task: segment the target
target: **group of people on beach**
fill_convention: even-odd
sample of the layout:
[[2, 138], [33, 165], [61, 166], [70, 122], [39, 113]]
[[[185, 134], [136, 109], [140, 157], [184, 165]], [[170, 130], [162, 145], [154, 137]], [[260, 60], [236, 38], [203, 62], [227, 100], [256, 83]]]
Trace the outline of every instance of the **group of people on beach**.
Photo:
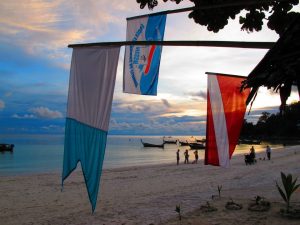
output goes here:
[[[266, 147], [266, 155], [269, 161], [270, 159], [271, 161], [271, 148], [268, 144]], [[253, 146], [250, 148], [250, 154], [249, 152], [250, 158], [251, 156], [254, 160], [255, 158], [255, 150]]]
[[[189, 153], [187, 148], [184, 152], [184, 164], [189, 164]], [[199, 156], [198, 153], [198, 150], [196, 150], [192, 153], [194, 153], [195, 160], [191, 163], [196, 164], [198, 163]], [[176, 153], [177, 161], [177, 165], [179, 165], [180, 157], [180, 150], [178, 149]]]
[[[189, 153], [187, 148], [184, 152], [184, 164], [189, 164]], [[270, 159], [271, 161], [271, 149], [269, 145], [267, 145], [266, 150], [266, 155], [269, 161]], [[198, 150], [196, 150], [192, 153], [194, 153], [195, 160], [191, 163], [196, 164], [197, 164], [199, 159]], [[254, 160], [255, 158], [255, 150], [253, 146], [250, 148], [250, 152], [249, 154]], [[180, 149], [178, 149], [176, 153], [177, 165], [179, 165], [180, 159]]]

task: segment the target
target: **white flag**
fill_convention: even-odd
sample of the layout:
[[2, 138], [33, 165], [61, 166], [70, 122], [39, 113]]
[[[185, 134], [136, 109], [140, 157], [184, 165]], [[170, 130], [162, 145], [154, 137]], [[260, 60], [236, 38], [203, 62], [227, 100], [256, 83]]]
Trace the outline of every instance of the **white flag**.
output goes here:
[[[138, 46], [127, 46], [125, 50], [124, 68], [123, 79], [123, 91], [127, 93], [139, 94], [146, 95], [157, 95], [157, 90], [158, 78], [162, 46], [150, 45], [152, 46]], [[152, 16], [139, 18], [128, 20], [127, 27], [127, 41], [163, 41], [166, 19], [166, 15], [158, 15], [156, 16]]]
[[96, 205], [104, 156], [106, 145], [107, 135], [116, 76], [120, 47], [89, 47], [87, 48], [74, 48], [72, 58], [69, 86], [67, 113], [65, 132], [64, 157], [63, 165], [62, 182], [68, 177], [77, 166], [80, 161], [84, 176], [89, 198], [94, 212]]

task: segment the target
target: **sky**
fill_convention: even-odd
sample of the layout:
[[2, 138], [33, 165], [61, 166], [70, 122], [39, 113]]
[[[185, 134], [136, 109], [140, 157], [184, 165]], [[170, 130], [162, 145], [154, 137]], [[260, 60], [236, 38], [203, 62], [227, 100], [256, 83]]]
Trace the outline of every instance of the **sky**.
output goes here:
[[[68, 48], [68, 44], [96, 42], [119, 41], [124, 41], [126, 36], [126, 18], [158, 11], [168, 10], [193, 6], [188, 0], [178, 5], [172, 2], [164, 3], [160, 0], [158, 7], [151, 11], [146, 7], [142, 11], [135, 0], [128, 1], [110, 0], [51, 0], [1, 0], [0, 5], [0, 134], [63, 134], [65, 121], [70, 66], [72, 49]], [[204, 72], [215, 72], [247, 76], [266, 53], [268, 50], [206, 47], [168, 47], [164, 46], [162, 53], [157, 96], [141, 96], [122, 93], [122, 82], [124, 47], [121, 47], [109, 130], [109, 134], [140, 135], [204, 135], [206, 123], [206, 89], [207, 77]], [[241, 30], [237, 19], [230, 20], [228, 25], [217, 34], [208, 32], [205, 27], [195, 24], [193, 20], [188, 18], [188, 13], [168, 14], [164, 40], [208, 40], [231, 41], [276, 41], [279, 37], [274, 31], [268, 30], [265, 26], [261, 32], [248, 33]], [[246, 117], [248, 121], [255, 122], [263, 111], [274, 113], [278, 111], [280, 103], [279, 95], [263, 88], [259, 93], [252, 110]], [[287, 103], [298, 100], [295, 89]], [[300, 11], [298, 5], [293, 11]]]

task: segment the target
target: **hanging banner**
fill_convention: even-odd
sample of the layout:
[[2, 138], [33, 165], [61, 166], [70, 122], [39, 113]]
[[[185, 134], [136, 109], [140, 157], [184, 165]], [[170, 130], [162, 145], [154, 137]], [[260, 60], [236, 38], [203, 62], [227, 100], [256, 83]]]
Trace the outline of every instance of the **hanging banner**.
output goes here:
[[95, 211], [105, 150], [114, 89], [119, 55], [120, 47], [88, 47], [86, 48], [74, 48], [73, 50], [70, 75], [68, 99], [67, 114], [65, 129], [64, 158], [63, 162], [62, 185], [64, 181], [77, 166], [80, 161], [83, 172], [90, 201], [92, 205], [92, 210]]
[[251, 90], [247, 89], [240, 93], [241, 82], [247, 78], [243, 77], [230, 75], [208, 73], [207, 115], [206, 143], [205, 156], [205, 165], [209, 164], [217, 166], [229, 167], [231, 157], [233, 153], [239, 137], [246, 109], [246, 100]]
[[[161, 54], [162, 50], [162, 46], [150, 45], [152, 46], [126, 46], [125, 51], [124, 65], [123, 76], [123, 92], [128, 93], [138, 94], [145, 95], [157, 95], [157, 89], [159, 70]], [[127, 34], [126, 41], [163, 41], [164, 34], [166, 21], [166, 15], [159, 15], [155, 16], [151, 16], [133, 19], [128, 20], [127, 25]]]

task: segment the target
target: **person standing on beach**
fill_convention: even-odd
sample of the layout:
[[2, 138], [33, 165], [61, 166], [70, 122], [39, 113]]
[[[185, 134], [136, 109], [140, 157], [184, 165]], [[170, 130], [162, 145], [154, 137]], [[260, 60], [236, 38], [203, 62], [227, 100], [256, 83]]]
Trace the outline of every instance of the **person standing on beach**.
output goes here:
[[194, 151], [195, 159], [195, 163], [197, 164], [199, 156], [198, 155], [198, 150], [196, 150]]
[[184, 154], [185, 158], [184, 164], [189, 164], [189, 157], [188, 150], [186, 149]]
[[271, 158], [271, 149], [269, 145], [267, 145], [266, 149], [266, 153], [269, 161]]
[[178, 149], [176, 153], [177, 157], [177, 165], [179, 165], [180, 156], [179, 155], [180, 150]]
[[253, 159], [255, 159], [255, 150], [253, 146], [250, 148], [250, 157]]

